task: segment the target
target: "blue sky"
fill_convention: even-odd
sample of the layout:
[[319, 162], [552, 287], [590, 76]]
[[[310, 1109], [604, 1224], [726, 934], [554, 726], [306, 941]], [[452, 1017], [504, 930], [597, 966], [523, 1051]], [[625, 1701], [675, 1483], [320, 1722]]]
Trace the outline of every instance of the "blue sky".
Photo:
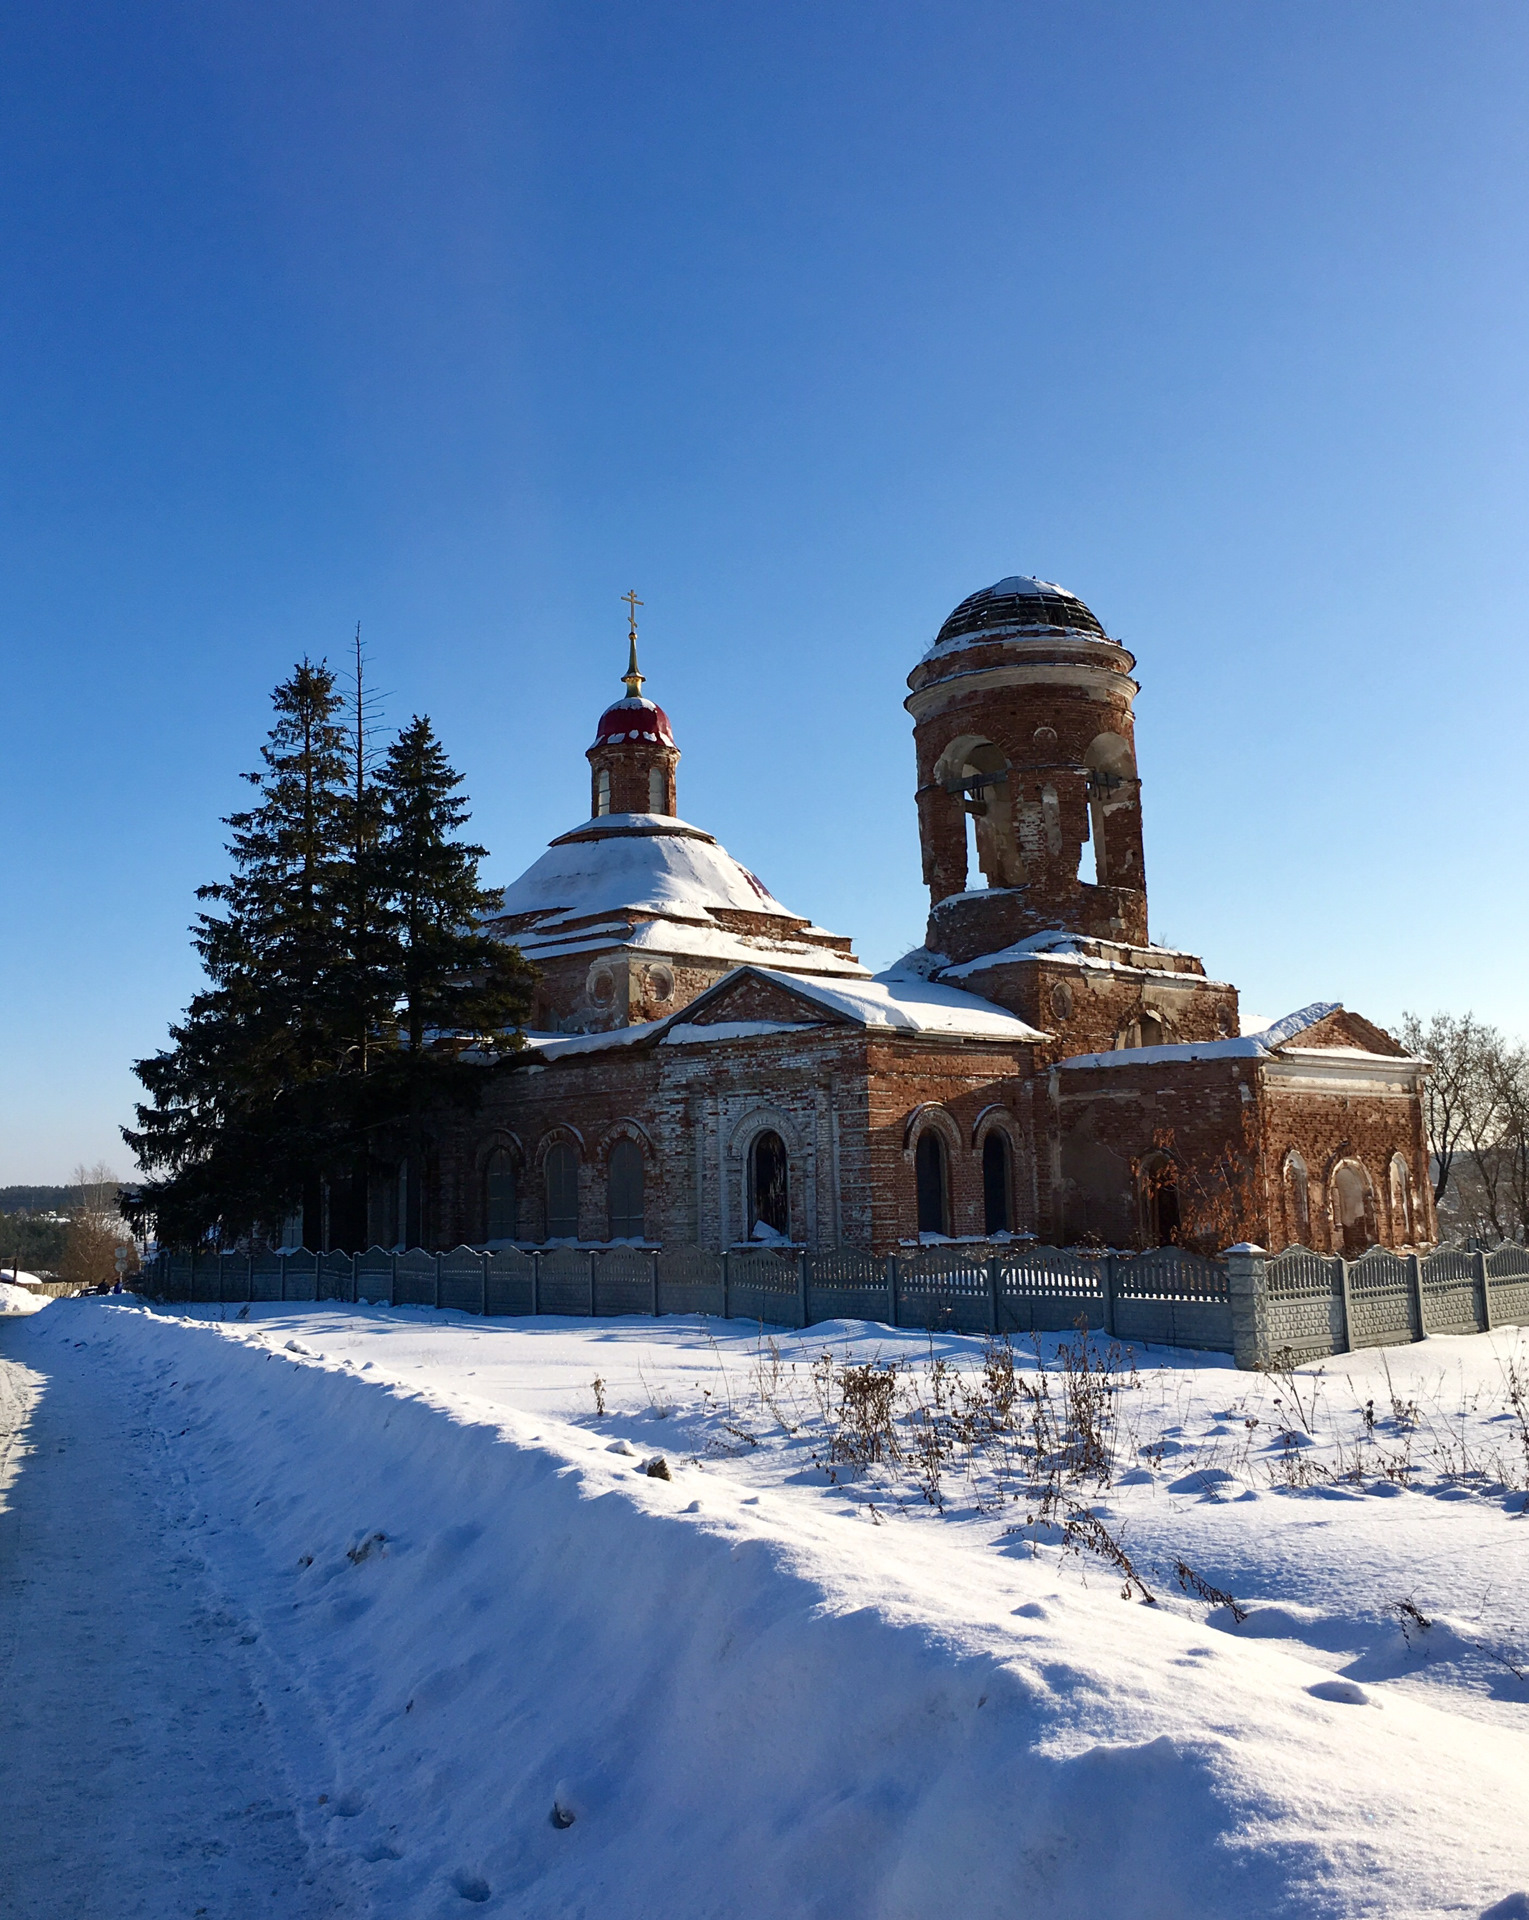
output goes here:
[[1407, 1008], [1469, 1008], [1523, 1033], [1529, 356], [1529, 15], [1516, 5], [812, 4], [163, 4], [27, 3], [0, 21], [0, 769], [0, 1182], [65, 1178], [77, 1159], [128, 1162], [114, 1131], [132, 1108], [131, 1060], [155, 1048], [197, 984], [185, 930], [266, 727], [268, 690], [302, 653], [341, 655], [359, 618], [393, 723], [428, 711], [465, 775], [493, 879], [509, 879], [588, 809], [584, 750], [623, 665], [622, 591], [644, 598], [644, 667], [683, 747], [679, 802], [796, 909], [851, 935], [875, 965], [920, 941], [923, 919], [904, 677], [949, 608], [1014, 570], [1062, 580], [1135, 650], [1153, 933], [1199, 952], [1262, 1013], [1333, 997], [1387, 1023]]

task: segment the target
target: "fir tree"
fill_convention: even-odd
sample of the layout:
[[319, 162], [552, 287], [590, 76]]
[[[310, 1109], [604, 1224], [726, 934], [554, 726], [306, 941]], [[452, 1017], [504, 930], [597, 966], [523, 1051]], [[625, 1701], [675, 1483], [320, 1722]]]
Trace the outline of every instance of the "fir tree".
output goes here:
[[498, 905], [498, 895], [480, 885], [478, 867], [487, 850], [458, 838], [470, 815], [460, 784], [427, 718], [415, 717], [392, 744], [378, 775], [382, 825], [377, 847], [379, 886], [392, 918], [391, 979], [397, 1045], [382, 1068], [393, 1116], [408, 1123], [407, 1239], [422, 1239], [421, 1205], [425, 1112], [444, 1101], [470, 1104], [481, 1087], [482, 1067], [462, 1060], [463, 1052], [506, 1054], [521, 1045], [519, 1029], [529, 1010], [534, 969], [511, 947], [481, 931], [479, 922]]
[[161, 1239], [182, 1243], [216, 1233], [228, 1239], [276, 1223], [299, 1202], [309, 1228], [319, 1217], [322, 1174], [344, 1129], [333, 1083], [347, 1065], [351, 1038], [337, 1016], [347, 1000], [345, 902], [351, 863], [347, 856], [348, 761], [334, 677], [326, 665], [302, 662], [272, 696], [276, 715], [259, 772], [245, 775], [259, 794], [257, 805], [228, 817], [233, 876], [197, 892], [224, 911], [200, 913], [192, 934], [209, 982], [171, 1033], [172, 1047], [135, 1067], [151, 1101], [138, 1107], [139, 1128], [123, 1135], [148, 1175], [134, 1211], [155, 1220]]

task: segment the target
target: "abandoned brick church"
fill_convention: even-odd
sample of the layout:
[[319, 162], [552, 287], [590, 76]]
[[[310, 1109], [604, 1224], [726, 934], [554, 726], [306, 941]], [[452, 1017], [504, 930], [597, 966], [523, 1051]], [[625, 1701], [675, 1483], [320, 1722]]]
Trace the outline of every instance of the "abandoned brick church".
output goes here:
[[[724, 1247], [751, 1240], [884, 1251], [922, 1236], [1034, 1235], [1052, 1242], [1304, 1245], [1326, 1250], [1429, 1244], [1436, 1236], [1417, 1062], [1380, 1029], [1337, 1004], [1316, 1003], [1271, 1024], [1240, 1019], [1237, 989], [1208, 977], [1199, 958], [1151, 943], [1133, 718], [1135, 661], [1076, 597], [1045, 581], [1011, 576], [961, 602], [909, 676], [923, 868], [931, 903], [925, 945], [873, 978], [843, 938], [790, 911], [707, 833], [678, 816], [676, 741], [666, 712], [642, 695], [634, 630], [625, 696], [601, 715], [590, 750], [590, 819], [559, 838], [506, 892], [494, 928], [540, 971], [528, 1048], [511, 1069], [488, 1073], [479, 1110], [437, 1127], [425, 1184], [427, 1245], [642, 1241]], [[374, 1192], [373, 1237], [390, 1242], [397, 1229], [395, 1180]]]

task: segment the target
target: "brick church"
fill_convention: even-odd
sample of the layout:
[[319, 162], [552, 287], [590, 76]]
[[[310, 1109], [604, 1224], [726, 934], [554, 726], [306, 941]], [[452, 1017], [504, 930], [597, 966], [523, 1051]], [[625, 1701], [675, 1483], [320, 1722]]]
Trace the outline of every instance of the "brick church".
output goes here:
[[506, 892], [494, 925], [540, 972], [526, 1052], [486, 1073], [484, 1099], [470, 1118], [441, 1119], [425, 1183], [429, 1243], [663, 1242], [720, 1248], [751, 1240], [882, 1251], [918, 1238], [1015, 1236], [1131, 1247], [1181, 1241], [1207, 1250], [1239, 1240], [1341, 1251], [1428, 1244], [1437, 1237], [1420, 1100], [1422, 1065], [1366, 1019], [1323, 1001], [1269, 1024], [1240, 1017], [1237, 990], [1149, 936], [1141, 798], [1133, 735], [1134, 660], [1079, 599], [1049, 582], [1010, 576], [958, 605], [909, 676], [919, 834], [931, 906], [924, 945], [875, 977], [855, 958], [851, 941], [792, 911], [677, 806], [678, 745], [667, 713], [643, 695], [633, 628], [625, 696], [601, 714], [590, 749], [590, 818], [559, 837]]

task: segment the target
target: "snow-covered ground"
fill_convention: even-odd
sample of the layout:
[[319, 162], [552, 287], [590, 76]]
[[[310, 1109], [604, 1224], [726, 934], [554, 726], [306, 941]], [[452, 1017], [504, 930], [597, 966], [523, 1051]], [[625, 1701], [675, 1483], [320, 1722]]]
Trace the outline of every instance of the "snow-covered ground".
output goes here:
[[[133, 1609], [147, 1622], [195, 1621], [167, 1717], [207, 1663], [216, 1699], [205, 1783], [162, 1756], [154, 1803], [166, 1818], [217, 1808], [223, 1842], [204, 1900], [114, 1906], [113, 1913], [344, 1913], [665, 1916], [1253, 1916], [1483, 1914], [1529, 1920], [1529, 1337], [1515, 1330], [1340, 1358], [1289, 1376], [1245, 1376], [1209, 1355], [1117, 1354], [1051, 1338], [1013, 1352], [854, 1323], [789, 1333], [696, 1319], [486, 1322], [408, 1309], [257, 1306], [172, 1313], [96, 1298], [8, 1323], [0, 1347], [38, 1398], [11, 1469], [13, 1511], [50, 1465], [50, 1404], [116, 1441], [116, 1479], [160, 1491], [156, 1538], [140, 1500]], [[15, 1595], [28, 1576], [25, 1529], [0, 1599], [0, 1655], [13, 1697], [53, 1699], [50, 1715], [0, 1738], [0, 1803], [71, 1812], [89, 1700], [71, 1706], [63, 1649], [37, 1627], [67, 1594], [40, 1575], [21, 1621]], [[0, 1836], [0, 1891], [22, 1915], [93, 1909], [42, 1903], [14, 1822]], [[90, 1777], [114, 1845], [161, 1853], [154, 1818], [128, 1819], [115, 1778]], [[79, 1513], [96, 1590], [112, 1592], [113, 1556], [134, 1556], [127, 1508], [114, 1531]], [[250, 1805], [295, 1814], [274, 1854], [222, 1786], [251, 1768]], [[271, 1873], [290, 1876], [292, 1898], [270, 1903]]]
[[34, 1275], [20, 1275], [13, 1281], [0, 1278], [0, 1316], [33, 1313], [46, 1303], [46, 1296], [31, 1291], [22, 1281], [33, 1281]]

